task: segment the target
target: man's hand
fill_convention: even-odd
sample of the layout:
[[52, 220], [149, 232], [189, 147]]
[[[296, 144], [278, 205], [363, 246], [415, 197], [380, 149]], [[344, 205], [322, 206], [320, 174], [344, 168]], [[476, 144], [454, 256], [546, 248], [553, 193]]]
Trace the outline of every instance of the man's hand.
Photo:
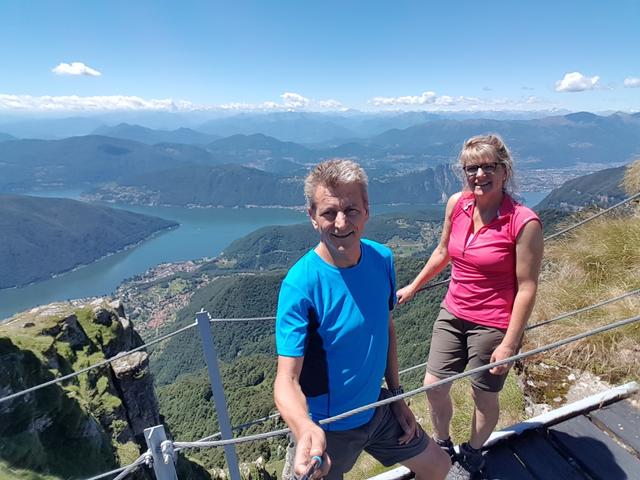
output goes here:
[[422, 430], [418, 426], [414, 415], [403, 399], [398, 401], [391, 403], [391, 409], [403, 429], [404, 433], [399, 439], [399, 444], [406, 444], [414, 438], [418, 438], [422, 434]]
[[312, 478], [320, 478], [328, 473], [331, 465], [331, 461], [326, 453], [326, 439], [324, 431], [317, 425], [310, 423], [299, 435], [296, 439], [296, 451], [294, 463], [294, 470], [297, 476], [305, 474], [311, 465], [312, 457], [317, 456], [321, 457], [323, 461], [321, 468], [316, 471]]
[[[490, 363], [496, 362], [512, 356], [516, 353], [516, 349], [512, 347], [501, 344], [493, 351], [490, 359]], [[489, 370], [490, 373], [496, 375], [501, 375], [507, 373], [511, 367], [513, 363], [508, 363], [498, 366], [494, 367]]]
[[414, 297], [416, 293], [416, 289], [414, 288], [412, 284], [410, 284], [396, 291], [396, 293], [398, 304], [403, 304], [408, 302]]

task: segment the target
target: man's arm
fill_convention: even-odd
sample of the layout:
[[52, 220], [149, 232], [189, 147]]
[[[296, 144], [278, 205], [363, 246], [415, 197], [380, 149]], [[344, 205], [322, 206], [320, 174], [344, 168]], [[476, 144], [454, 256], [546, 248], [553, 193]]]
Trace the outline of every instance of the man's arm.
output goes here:
[[[416, 420], [414, 415], [407, 405], [404, 400], [399, 400], [391, 404], [391, 408], [402, 427], [405, 433], [399, 439], [399, 444], [406, 444], [415, 437], [421, 434], [421, 430], [417, 426]], [[389, 340], [385, 376], [386, 384], [389, 389], [396, 389], [400, 386], [398, 370], [397, 347], [394, 322], [391, 313], [389, 313]]]
[[303, 474], [307, 469], [313, 456], [323, 457], [322, 474], [326, 474], [330, 467], [330, 459], [325, 455], [326, 445], [326, 438], [323, 430], [310, 419], [306, 399], [299, 383], [299, 379], [302, 368], [304, 357], [292, 357], [278, 356], [277, 372], [274, 387], [274, 399], [277, 407], [282, 417], [291, 429], [296, 439], [296, 454], [294, 462], [294, 469], [297, 475]]

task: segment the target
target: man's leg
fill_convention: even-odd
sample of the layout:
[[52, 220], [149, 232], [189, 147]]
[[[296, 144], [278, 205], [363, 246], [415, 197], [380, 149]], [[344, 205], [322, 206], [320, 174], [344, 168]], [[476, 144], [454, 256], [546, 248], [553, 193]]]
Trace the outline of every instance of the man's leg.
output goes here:
[[326, 452], [331, 460], [331, 468], [327, 475], [323, 477], [326, 480], [342, 480], [344, 473], [348, 472], [352, 468], [363, 449], [367, 439], [367, 433], [364, 427], [359, 427], [354, 429], [342, 431], [326, 431], [327, 448]]
[[451, 466], [451, 462], [449, 457], [435, 442], [430, 441], [423, 452], [407, 460], [400, 462], [406, 467], [415, 473], [415, 480], [440, 480], [445, 478]]
[[[419, 480], [435, 479], [439, 480], [444, 479], [451, 465], [448, 455], [434, 442], [429, 437], [418, 423], [417, 428], [417, 435], [405, 444], [400, 444], [399, 439], [405, 432], [389, 404], [377, 408], [373, 420], [367, 425], [368, 441], [365, 450], [385, 466], [390, 466], [397, 463], [404, 465], [414, 472]], [[380, 399], [388, 398], [390, 393], [384, 388], [381, 393]]]
[[[444, 440], [448, 439], [450, 435], [449, 429], [453, 413], [453, 408], [450, 395], [451, 383], [427, 390], [426, 394], [430, 408], [430, 415], [436, 439]], [[428, 386], [441, 380], [430, 373], [426, 372], [423, 385]]]
[[469, 443], [472, 448], [479, 449], [482, 447], [493, 431], [498, 421], [499, 415], [499, 393], [483, 391], [473, 386], [472, 394], [475, 406], [472, 422], [471, 436]]

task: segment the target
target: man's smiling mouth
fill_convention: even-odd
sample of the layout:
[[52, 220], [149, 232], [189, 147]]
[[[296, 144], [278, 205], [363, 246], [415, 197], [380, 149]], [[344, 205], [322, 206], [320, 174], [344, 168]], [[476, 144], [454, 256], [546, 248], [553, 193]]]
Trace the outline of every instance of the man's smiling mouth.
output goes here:
[[332, 237], [333, 236], [337, 238], [343, 239], [348, 237], [354, 233], [353, 231], [346, 234], [342, 234], [332, 233]]

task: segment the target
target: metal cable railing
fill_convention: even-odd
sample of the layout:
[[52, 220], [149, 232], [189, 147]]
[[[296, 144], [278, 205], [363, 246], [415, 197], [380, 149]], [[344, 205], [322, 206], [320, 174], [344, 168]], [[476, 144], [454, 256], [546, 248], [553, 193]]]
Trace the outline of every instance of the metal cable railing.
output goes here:
[[[196, 322], [168, 334], [159, 337], [131, 350], [125, 352], [121, 352], [115, 356], [75, 372], [29, 388], [19, 392], [0, 398], [0, 403], [11, 400], [45, 387], [62, 382], [75, 377], [92, 369], [101, 367], [113, 361], [146, 348], [196, 326]], [[624, 200], [598, 213], [571, 226], [544, 238], [546, 241], [568, 232], [637, 198], [640, 197], [640, 191]], [[275, 320], [274, 316], [265, 316], [263, 317], [229, 318], [211, 318], [210, 323], [223, 322], [237, 322], [258, 321]], [[449, 282], [450, 278], [421, 287], [418, 291], [422, 291], [443, 285]], [[549, 322], [557, 320], [552, 318]], [[568, 313], [567, 317], [573, 313]], [[537, 326], [532, 326], [529, 328], [534, 328]]]
[[[400, 399], [405, 399], [469, 376], [474, 375], [498, 366], [510, 363], [542, 353], [594, 335], [625, 326], [640, 321], [640, 315], [638, 315], [587, 331], [541, 347], [506, 358], [444, 379], [427, 386], [421, 387], [397, 396], [378, 401], [320, 421], [321, 425], [331, 423], [379, 406], [389, 404]], [[223, 440], [213, 441], [205, 440], [220, 435], [216, 434], [194, 442], [171, 442], [170, 450], [175, 452], [186, 449], [199, 448], [211, 448], [263, 440], [280, 436], [290, 433], [289, 427], [264, 433]], [[150, 454], [148, 450], [130, 465], [92, 477], [86, 480], [97, 480], [119, 472], [119, 475], [113, 480], [121, 480], [142, 464], [150, 464]], [[240, 428], [272, 418], [276, 418], [279, 414], [274, 414], [267, 417], [236, 427]]]
[[[530, 330], [545, 325], [582, 313], [595, 309], [640, 293], [640, 289], [638, 289], [613, 297], [592, 305], [559, 315], [551, 319], [540, 322], [526, 327], [526, 330]], [[280, 414], [276, 412], [268, 416], [248, 422], [232, 428], [235, 430], [241, 430], [254, 425], [260, 424], [272, 419], [279, 418]], [[401, 375], [426, 366], [426, 362], [425, 362], [401, 370], [397, 373]], [[200, 441], [206, 441], [221, 436], [221, 432], [217, 432], [209, 436], [198, 440]]]
[[60, 383], [78, 376], [93, 369], [98, 368], [137, 352], [145, 349], [150, 346], [165, 340], [181, 333], [195, 327], [196, 322], [170, 333], [159, 337], [133, 349], [127, 351], [121, 352], [114, 356], [82, 369], [74, 372], [37, 385], [1, 398], [0, 403], [12, 400], [22, 396], [52, 385]]
[[640, 192], [637, 193], [606, 209], [591, 216], [568, 227], [545, 238], [545, 241], [550, 240], [556, 237], [567, 233], [578, 227], [583, 225], [625, 204], [630, 202], [635, 199], [640, 197]]
[[[545, 352], [591, 336], [631, 324], [640, 320], [640, 315], [631, 317], [575, 335], [553, 343], [494, 362], [452, 376], [429, 385], [421, 387], [405, 393], [369, 404], [320, 421], [321, 425], [328, 424], [382, 405], [390, 404], [398, 400], [408, 398], [465, 377], [479, 373], [501, 365], [507, 364]], [[268, 439], [289, 433], [291, 429], [285, 428], [264, 433], [217, 441], [173, 442], [174, 447], [184, 449], [217, 447]]]
[[[638, 192], [610, 207], [568, 227], [560, 231], [545, 237], [544, 240], [545, 242], [567, 233], [607, 213], [640, 197], [640, 192]], [[446, 279], [426, 285], [417, 290], [417, 292], [428, 290], [446, 284], [450, 281], [451, 277]]]
[[[613, 297], [595, 304], [562, 314], [550, 319], [525, 327], [525, 332], [566, 318], [595, 309], [640, 293], [640, 289], [637, 289], [618, 296]], [[399, 374], [403, 374], [427, 366], [426, 362], [403, 369], [399, 371]]]

